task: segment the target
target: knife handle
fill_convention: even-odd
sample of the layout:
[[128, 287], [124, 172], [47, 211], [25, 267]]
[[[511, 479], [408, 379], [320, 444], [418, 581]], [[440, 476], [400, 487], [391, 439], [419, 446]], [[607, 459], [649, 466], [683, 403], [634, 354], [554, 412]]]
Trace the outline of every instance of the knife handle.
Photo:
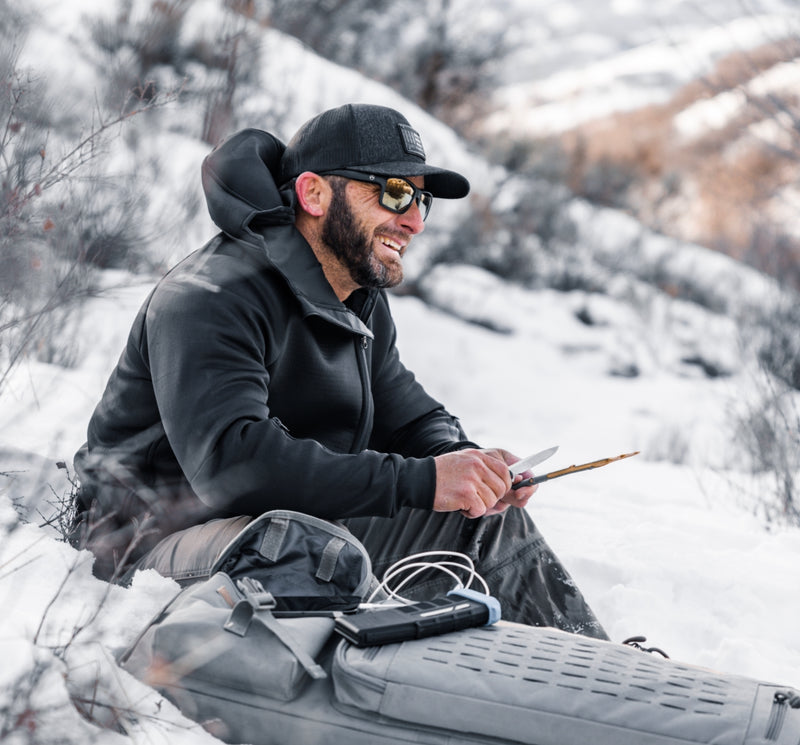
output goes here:
[[512, 485], [512, 490], [517, 490], [524, 487], [530, 486], [544, 482], [548, 479], [548, 475], [544, 474], [526, 479]]

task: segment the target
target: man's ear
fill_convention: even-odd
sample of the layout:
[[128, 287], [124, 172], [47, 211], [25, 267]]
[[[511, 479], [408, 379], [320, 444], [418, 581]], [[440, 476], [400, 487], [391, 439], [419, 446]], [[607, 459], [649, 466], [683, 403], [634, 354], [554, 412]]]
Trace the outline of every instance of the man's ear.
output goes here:
[[330, 203], [331, 195], [331, 188], [327, 181], [319, 175], [312, 172], [306, 171], [297, 176], [295, 186], [299, 206], [307, 213], [312, 216], [319, 217], [323, 216], [326, 212]]

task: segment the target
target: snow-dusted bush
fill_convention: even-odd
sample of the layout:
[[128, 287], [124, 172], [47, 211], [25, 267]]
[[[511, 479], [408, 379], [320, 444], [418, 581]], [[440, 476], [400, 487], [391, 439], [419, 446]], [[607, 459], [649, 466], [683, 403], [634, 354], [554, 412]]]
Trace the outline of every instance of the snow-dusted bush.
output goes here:
[[148, 263], [145, 235], [147, 222], [142, 218], [147, 205], [146, 193], [134, 187], [128, 173], [115, 174], [108, 167], [110, 145], [130, 119], [158, 107], [166, 99], [123, 89], [116, 91], [116, 109], [84, 110], [83, 118], [75, 116], [57, 90], [18, 60], [30, 20], [0, 8], [7, 22], [0, 31], [0, 77], [5, 91], [0, 101], [0, 152], [0, 256], [3, 262], [0, 284], [0, 387], [8, 373], [24, 354], [31, 353], [45, 361], [68, 365], [73, 362], [69, 334], [75, 314], [83, 301], [97, 289], [94, 276], [95, 268], [122, 268], [133, 271]]

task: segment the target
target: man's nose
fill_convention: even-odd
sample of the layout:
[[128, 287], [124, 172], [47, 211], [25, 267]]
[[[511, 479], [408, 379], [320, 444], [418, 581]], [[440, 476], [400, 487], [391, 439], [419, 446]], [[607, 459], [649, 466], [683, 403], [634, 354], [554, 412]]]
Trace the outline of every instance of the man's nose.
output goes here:
[[411, 207], [405, 212], [399, 215], [401, 224], [409, 233], [416, 234], [420, 233], [424, 230], [425, 224], [420, 210], [419, 203], [415, 200]]

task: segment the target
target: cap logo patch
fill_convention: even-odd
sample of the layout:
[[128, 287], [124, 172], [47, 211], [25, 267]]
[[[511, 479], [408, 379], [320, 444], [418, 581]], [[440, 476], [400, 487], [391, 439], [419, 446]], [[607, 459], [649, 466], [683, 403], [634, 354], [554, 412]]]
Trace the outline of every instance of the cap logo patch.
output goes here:
[[424, 161], [426, 157], [421, 137], [417, 131], [410, 126], [400, 123], [397, 124], [401, 134], [404, 150], [409, 154], [420, 158]]

